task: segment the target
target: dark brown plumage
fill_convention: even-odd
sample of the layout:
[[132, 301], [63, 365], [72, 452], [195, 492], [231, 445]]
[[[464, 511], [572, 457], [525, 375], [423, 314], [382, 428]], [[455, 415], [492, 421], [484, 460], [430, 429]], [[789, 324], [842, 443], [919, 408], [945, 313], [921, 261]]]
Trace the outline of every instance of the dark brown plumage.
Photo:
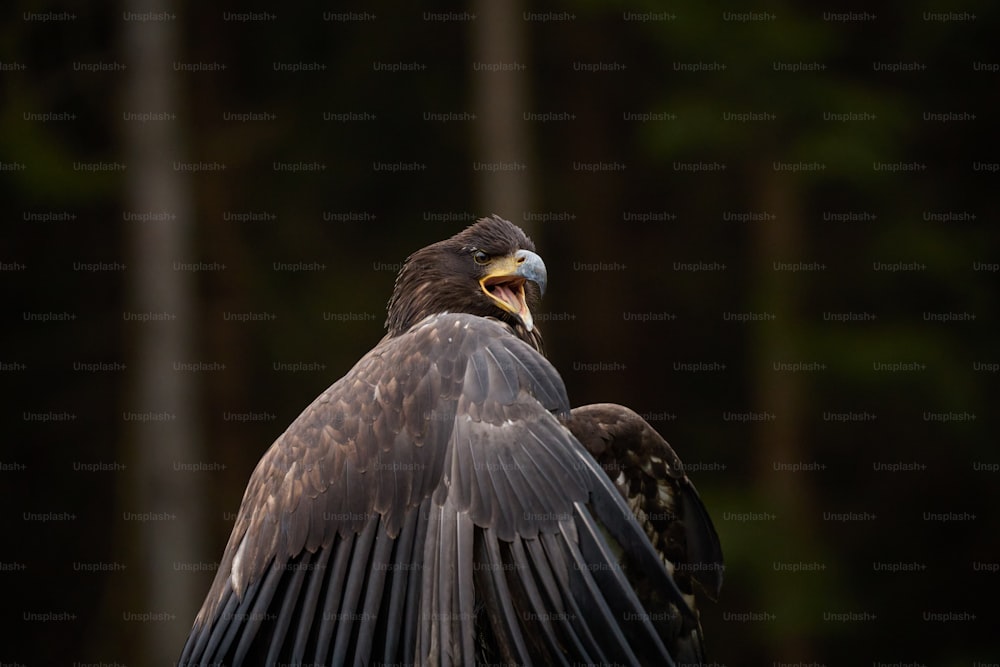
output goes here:
[[721, 552], [710, 520], [671, 447], [643, 420], [623, 407], [603, 404], [570, 410], [562, 379], [543, 355], [531, 310], [546, 285], [545, 267], [530, 241], [516, 226], [495, 216], [411, 255], [399, 275], [389, 304], [386, 337], [300, 415], [264, 455], [252, 474], [218, 572], [181, 655], [181, 665], [350, 664], [668, 664], [702, 662], [701, 634], [693, 593], [697, 581], [714, 597], [721, 583]]
[[478, 281], [485, 265], [477, 263], [473, 255], [478, 252], [484, 253], [490, 258], [500, 258], [524, 251], [533, 263], [530, 277], [522, 280], [529, 312], [535, 308], [545, 287], [546, 278], [544, 265], [534, 252], [536, 247], [521, 229], [498, 217], [485, 219], [450, 238], [418, 250], [408, 258], [398, 276], [389, 303], [386, 323], [387, 335], [391, 337], [404, 333], [423, 318], [443, 313], [464, 313], [498, 319], [513, 329], [513, 333], [536, 349], [541, 350], [541, 337], [536, 328], [527, 328], [521, 318], [508, 311], [498, 308], [496, 303], [484, 295]]

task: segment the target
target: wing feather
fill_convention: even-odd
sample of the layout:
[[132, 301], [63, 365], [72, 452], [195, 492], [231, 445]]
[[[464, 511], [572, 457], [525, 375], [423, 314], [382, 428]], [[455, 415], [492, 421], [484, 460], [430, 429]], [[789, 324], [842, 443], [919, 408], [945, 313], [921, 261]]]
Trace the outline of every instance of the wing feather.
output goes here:
[[326, 594], [319, 619], [320, 623], [314, 653], [313, 661], [317, 664], [323, 664], [328, 661], [330, 646], [333, 639], [333, 633], [337, 626], [338, 612], [340, 608], [344, 577], [347, 571], [350, 557], [356, 538], [356, 534], [352, 534], [343, 539], [338, 537], [333, 545], [334, 551], [334, 561], [329, 580], [326, 584]]
[[425, 546], [428, 542], [427, 538], [429, 519], [431, 512], [431, 502], [429, 498], [423, 501], [417, 512], [417, 523], [414, 540], [411, 575], [408, 579], [405, 611], [401, 618], [403, 625], [402, 661], [406, 663], [416, 661], [416, 648], [420, 639], [419, 633], [424, 626], [416, 621], [421, 618], [420, 611], [422, 602], [421, 595], [424, 583], [432, 574], [431, 568], [425, 558]]
[[578, 600], [588, 623], [596, 635], [601, 636], [606, 650], [613, 661], [620, 664], [636, 666], [641, 664], [633, 652], [607, 602], [593, 578], [590, 565], [581, 553], [575, 538], [575, 531], [566, 531], [566, 525], [572, 523], [571, 519], [559, 524], [563, 529], [561, 537], [571, 560], [570, 590], [573, 591], [573, 597]]
[[599, 528], [585, 506], [577, 504], [575, 516], [580, 551], [590, 568], [591, 575], [600, 588], [604, 598], [617, 619], [623, 619], [619, 626], [626, 637], [628, 646], [635, 648], [643, 665], [652, 663], [673, 665], [673, 661], [653, 623], [654, 616], [646, 611], [623, 572], [623, 566], [612, 556]]
[[419, 510], [415, 508], [408, 513], [400, 534], [395, 543], [391, 561], [386, 565], [390, 573], [389, 592], [387, 604], [387, 612], [379, 618], [385, 629], [378, 634], [385, 637], [381, 660], [384, 663], [390, 663], [397, 654], [403, 624], [399, 621], [403, 616], [403, 610], [406, 600], [407, 587], [411, 576], [410, 572], [413, 566], [413, 548]]
[[[517, 538], [511, 544], [513, 566], [519, 574], [516, 578], [522, 586], [530, 606], [530, 617], [542, 631], [548, 650], [546, 654], [548, 664], [568, 665], [563, 647], [554, 627], [558, 625], [562, 634], [573, 635], [564, 626], [568, 624], [568, 620], [558, 605], [546, 604], [537, 586], [535, 575], [538, 565], [530, 560], [524, 546], [524, 540]], [[578, 646], [575, 655], [582, 657], [586, 655], [581, 651], [582, 647]]]
[[439, 580], [442, 570], [440, 566], [441, 555], [439, 546], [442, 540], [441, 533], [441, 507], [433, 506], [428, 517], [426, 537], [423, 545], [425, 570], [423, 574], [423, 585], [420, 597], [420, 617], [423, 621], [416, 648], [417, 655], [431, 664], [438, 664], [441, 660], [439, 639], [440, 635], [439, 623], [441, 618], [439, 586]]
[[457, 515], [456, 528], [456, 567], [455, 582], [457, 593], [457, 619], [458, 643], [461, 649], [459, 664], [467, 664], [475, 658], [474, 646], [475, 632], [474, 628], [475, 612], [474, 577], [474, 557], [475, 527], [468, 514], [460, 511]]
[[391, 538], [385, 530], [378, 530], [369, 563], [364, 601], [357, 616], [360, 625], [353, 658], [355, 662], [367, 663], [373, 648], [375, 633], [381, 614], [381, 607], [383, 600], [383, 592], [387, 577], [392, 576], [389, 571], [394, 546], [397, 538]]
[[370, 573], [370, 562], [369, 558], [378, 530], [379, 516], [371, 513], [363, 531], [354, 542], [354, 548], [350, 558], [350, 566], [347, 576], [337, 622], [337, 631], [333, 646], [334, 651], [331, 662], [335, 664], [345, 664], [348, 653], [351, 647], [351, 636], [359, 617], [358, 601]]
[[[583, 617], [568, 589], [568, 571], [563, 560], [563, 552], [560, 548], [552, 552], [546, 544], [553, 536], [549, 535], [541, 535], [537, 540], [527, 540], [527, 546], [538, 573], [538, 579], [547, 595], [550, 607], [569, 620], [565, 629], [579, 662], [586, 664], [600, 664], [608, 662], [598, 643], [583, 621]], [[564, 572], [566, 577], [556, 578], [558, 572]]]
[[512, 597], [505, 574], [506, 565], [501, 554], [498, 536], [491, 527], [480, 531], [480, 560], [486, 573], [480, 580], [486, 602], [486, 610], [491, 626], [493, 639], [505, 663], [532, 665], [521, 628], [520, 621], [512, 602]]
[[[183, 666], [206, 665], [209, 657], [214, 653], [215, 647], [225, 633], [226, 625], [239, 604], [239, 600], [233, 591], [228, 590], [220, 617], [220, 623], [214, 628], [207, 626], [194, 630], [178, 663]], [[202, 656], [197, 662], [195, 656]]]
[[[294, 609], [299, 602], [299, 593], [308, 572], [310, 572], [312, 554], [306, 551], [297, 562], [286, 565], [287, 571], [285, 576], [290, 579], [285, 586], [283, 598], [276, 622], [269, 639], [268, 653], [265, 662], [271, 664], [277, 661], [281, 649], [292, 618]], [[311, 624], [312, 617], [303, 617], [298, 621], [303, 625]]]
[[258, 630], [268, 615], [268, 609], [274, 596], [278, 583], [284, 572], [282, 566], [273, 562], [256, 593], [253, 606], [246, 621], [245, 629], [241, 633], [235, 651], [233, 662], [237, 664], [241, 664], [257, 635]]
[[291, 664], [301, 664], [305, 657], [307, 650], [309, 637], [313, 634], [313, 628], [316, 621], [315, 611], [327, 573], [327, 565], [332, 549], [323, 549], [317, 552], [312, 573], [304, 594], [301, 613], [298, 620], [292, 653]]
[[238, 607], [234, 613], [233, 618], [229, 619], [219, 627], [219, 632], [213, 632], [213, 638], [206, 649], [206, 656], [212, 656], [207, 660], [202, 659], [202, 664], [206, 665], [221, 664], [237, 634], [248, 615], [253, 596], [261, 582], [257, 581], [248, 591], [248, 595]]
[[433, 621], [437, 628], [436, 641], [439, 662], [442, 666], [462, 663], [460, 645], [456, 647], [456, 617], [459, 612], [457, 604], [457, 583], [455, 575], [457, 568], [457, 534], [458, 516], [448, 503], [435, 512], [437, 518], [439, 539], [437, 545], [436, 590], [431, 593], [437, 597]]

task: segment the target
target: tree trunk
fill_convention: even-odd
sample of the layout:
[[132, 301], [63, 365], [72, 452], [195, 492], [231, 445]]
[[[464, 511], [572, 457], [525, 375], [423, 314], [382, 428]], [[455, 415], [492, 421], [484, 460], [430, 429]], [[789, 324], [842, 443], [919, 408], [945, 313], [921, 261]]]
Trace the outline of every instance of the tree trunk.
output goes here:
[[[758, 324], [751, 354], [754, 382], [752, 396], [757, 409], [773, 415], [774, 419], [756, 422], [753, 451], [755, 455], [753, 478], [758, 486], [758, 495], [765, 503], [764, 511], [776, 514], [772, 551], [775, 555], [788, 560], [802, 560], [816, 542], [815, 500], [808, 476], [818, 473], [778, 470], [776, 465], [810, 460], [812, 456], [803, 441], [802, 421], [807, 399], [801, 373], [775, 370], [775, 362], [802, 362], [801, 303], [801, 274], [774, 270], [774, 261], [793, 262], [804, 258], [803, 219], [795, 187], [788, 183], [789, 175], [768, 171], [757, 176], [758, 208], [777, 216], [771, 220], [755, 224], [755, 247], [751, 265], [755, 267], [755, 283], [752, 294], [754, 310], [776, 314], [775, 320]], [[801, 617], [811, 609], [810, 597], [815, 593], [807, 586], [780, 586], [773, 589], [768, 609], [784, 619]], [[813, 655], [809, 638], [789, 636], [782, 640], [780, 647], [790, 655]]]
[[[177, 114], [176, 119], [122, 122], [126, 169], [125, 211], [154, 214], [151, 221], [125, 221], [129, 252], [129, 313], [153, 314], [150, 321], [125, 321], [132, 357], [128, 370], [132, 388], [124, 404], [125, 433], [122, 459], [128, 461], [122, 510], [123, 537], [132, 586], [120, 600], [124, 621], [132, 613], [151, 613], [158, 622], [137, 622], [127, 635], [132, 661], [139, 663], [153, 655], [160, 662], [178, 655], [204, 591], [201, 580], [179, 565], [201, 559], [205, 521], [201, 477], [206, 474], [176, 466], [205, 460], [199, 433], [196, 373], [176, 369], [174, 363], [196, 361], [194, 338], [196, 309], [193, 273], [174, 269], [174, 261], [188, 262], [197, 258], [191, 243], [193, 216], [189, 178], [173, 167], [181, 159], [183, 110], [172, 66], [178, 56], [174, 21], [123, 21], [123, 54], [128, 66], [123, 93], [123, 111]], [[126, 12], [172, 12], [171, 0], [129, 2]]]
[[471, 22], [473, 67], [471, 83], [474, 111], [478, 119], [472, 124], [474, 153], [472, 162], [490, 165], [490, 170], [480, 168], [475, 171], [475, 184], [480, 215], [497, 214], [513, 221], [531, 234], [531, 224], [524, 221], [524, 212], [531, 210], [532, 200], [531, 183], [533, 164], [531, 157], [531, 140], [522, 115], [527, 108], [528, 82], [532, 71], [525, 69], [483, 70], [483, 66], [524, 66], [527, 62], [521, 3], [474, 0], [473, 11], [478, 18]]

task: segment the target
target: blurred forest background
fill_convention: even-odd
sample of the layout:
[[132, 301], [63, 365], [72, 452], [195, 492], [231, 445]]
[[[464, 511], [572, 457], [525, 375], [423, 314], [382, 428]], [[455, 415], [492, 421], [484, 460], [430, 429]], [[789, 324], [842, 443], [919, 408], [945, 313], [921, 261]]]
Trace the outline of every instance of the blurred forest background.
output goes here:
[[848, 10], [777, 2], [749, 11], [693, 2], [474, 3], [425, 9], [373, 2], [342, 9], [256, 6], [252, 12], [171, 1], [92, 7], [11, 0], [0, 25], [0, 166], [3, 446], [2, 663], [171, 665], [212, 578], [249, 474], [265, 449], [310, 401], [378, 341], [396, 269], [409, 253], [495, 211], [531, 233], [549, 269], [550, 288], [537, 319], [574, 404], [615, 400], [643, 413], [676, 447], [716, 521], [728, 563], [722, 599], [701, 606], [711, 657], [725, 665], [796, 663], [961, 665], [998, 663], [998, 326], [998, 8], [994, 2], [885, 2]]

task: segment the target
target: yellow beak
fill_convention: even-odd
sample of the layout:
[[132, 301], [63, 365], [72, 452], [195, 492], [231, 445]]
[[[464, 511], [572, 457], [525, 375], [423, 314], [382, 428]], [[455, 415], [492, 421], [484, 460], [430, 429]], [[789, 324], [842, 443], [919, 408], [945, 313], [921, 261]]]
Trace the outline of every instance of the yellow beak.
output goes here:
[[543, 294], [548, 279], [544, 263], [536, 253], [522, 249], [511, 255], [494, 259], [489, 265], [489, 273], [480, 279], [479, 283], [484, 293], [496, 302], [500, 308], [518, 317], [529, 332], [533, 329], [533, 318], [526, 301], [524, 286], [528, 279], [536, 283]]

